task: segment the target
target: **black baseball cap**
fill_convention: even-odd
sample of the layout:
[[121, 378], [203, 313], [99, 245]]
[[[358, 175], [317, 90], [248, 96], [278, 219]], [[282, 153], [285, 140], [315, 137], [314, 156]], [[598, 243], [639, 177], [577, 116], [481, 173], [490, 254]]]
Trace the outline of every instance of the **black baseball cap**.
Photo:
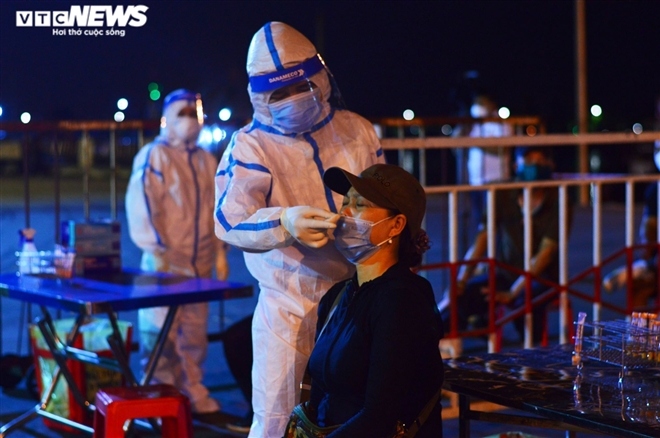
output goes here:
[[399, 166], [388, 164], [376, 164], [364, 170], [357, 176], [338, 167], [329, 168], [324, 174], [323, 179], [325, 185], [335, 192], [344, 195], [352, 187], [362, 196], [380, 207], [396, 210], [405, 215], [407, 219], [407, 225], [411, 231], [411, 235], [414, 239], [420, 230], [422, 222], [426, 209], [426, 193], [415, 177]]

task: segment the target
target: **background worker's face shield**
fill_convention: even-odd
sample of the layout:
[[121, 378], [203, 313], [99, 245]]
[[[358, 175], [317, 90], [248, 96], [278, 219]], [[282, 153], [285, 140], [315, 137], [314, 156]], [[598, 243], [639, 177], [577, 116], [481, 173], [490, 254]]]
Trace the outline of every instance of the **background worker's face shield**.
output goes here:
[[319, 55], [288, 68], [262, 75], [250, 77], [251, 91], [267, 95], [266, 106], [273, 125], [286, 133], [301, 133], [309, 131], [329, 114], [330, 108], [328, 101], [330, 89], [325, 91], [317, 83], [321, 79], [320, 75], [325, 75], [324, 65]]
[[201, 96], [195, 93], [189, 92], [185, 90], [178, 90], [170, 95], [164, 106], [163, 115], [161, 119], [161, 135], [167, 137], [169, 143], [173, 146], [183, 145], [187, 148], [195, 147], [202, 127], [204, 122], [204, 114]]

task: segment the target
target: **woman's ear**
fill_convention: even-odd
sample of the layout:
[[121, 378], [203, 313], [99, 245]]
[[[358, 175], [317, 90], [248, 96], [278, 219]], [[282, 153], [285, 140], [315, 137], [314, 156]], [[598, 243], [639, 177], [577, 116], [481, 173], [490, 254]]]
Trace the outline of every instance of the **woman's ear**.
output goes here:
[[407, 219], [405, 215], [401, 214], [399, 214], [394, 217], [394, 223], [391, 230], [390, 231], [389, 237], [394, 237], [402, 233], [403, 229], [404, 230], [407, 223]]

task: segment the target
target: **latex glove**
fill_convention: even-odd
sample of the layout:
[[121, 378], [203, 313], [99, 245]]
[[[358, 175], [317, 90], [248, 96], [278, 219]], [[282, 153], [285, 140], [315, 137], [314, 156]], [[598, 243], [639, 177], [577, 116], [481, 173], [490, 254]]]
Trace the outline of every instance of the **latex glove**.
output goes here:
[[336, 223], [339, 219], [339, 215], [322, 209], [308, 206], [297, 206], [284, 209], [280, 217], [281, 224], [297, 241], [306, 246], [312, 248], [319, 248], [325, 245], [329, 241], [328, 230], [336, 228]]
[[222, 242], [221, 242], [216, 253], [215, 267], [216, 273], [216, 278], [219, 280], [227, 280], [229, 273], [229, 268], [226, 253], [229, 247]]

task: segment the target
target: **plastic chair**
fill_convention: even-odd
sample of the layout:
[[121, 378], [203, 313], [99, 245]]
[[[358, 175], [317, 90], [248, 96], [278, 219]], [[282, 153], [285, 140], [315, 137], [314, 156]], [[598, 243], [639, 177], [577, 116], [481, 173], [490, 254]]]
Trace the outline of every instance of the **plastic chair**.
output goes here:
[[99, 389], [95, 396], [94, 432], [93, 436], [100, 438], [106, 437], [115, 438], [124, 436], [124, 425], [127, 420], [139, 418], [151, 418], [158, 417], [162, 418], [162, 436], [169, 438], [180, 438], [193, 437], [192, 417], [189, 399], [174, 387], [170, 385], [154, 385], [141, 387], [113, 387]]

